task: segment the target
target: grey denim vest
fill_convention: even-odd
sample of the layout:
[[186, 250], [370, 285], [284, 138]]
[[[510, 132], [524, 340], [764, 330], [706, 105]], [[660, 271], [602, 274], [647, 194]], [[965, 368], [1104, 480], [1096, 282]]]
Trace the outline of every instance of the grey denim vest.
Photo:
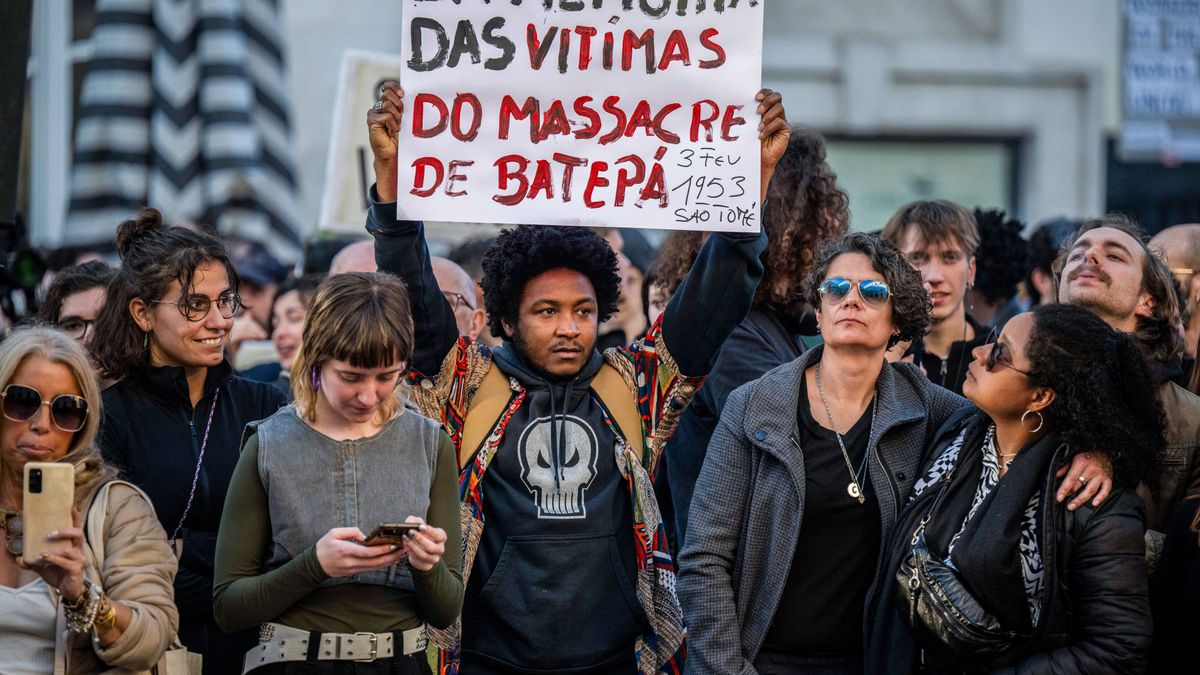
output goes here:
[[[294, 405], [288, 405], [263, 421], [251, 424], [247, 433], [257, 432], [259, 451], [259, 476], [268, 497], [273, 545], [266, 569], [276, 569], [313, 545], [333, 527], [359, 527], [366, 535], [379, 524], [403, 522], [408, 515], [427, 517], [431, 483], [435, 472], [441, 425], [408, 409], [373, 436], [351, 441], [336, 441], [322, 434], [301, 420]], [[325, 581], [325, 585], [348, 583], [381, 585], [414, 590], [407, 561], [388, 568]]]

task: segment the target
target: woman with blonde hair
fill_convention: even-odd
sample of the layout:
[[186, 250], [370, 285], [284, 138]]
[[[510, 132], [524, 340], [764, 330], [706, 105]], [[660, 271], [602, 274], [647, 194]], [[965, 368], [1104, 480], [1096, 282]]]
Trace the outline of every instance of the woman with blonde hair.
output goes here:
[[[350, 273], [330, 277], [317, 289], [292, 369], [294, 403], [250, 427], [231, 483], [217, 545], [215, 611], [218, 622], [230, 632], [261, 625], [260, 644], [246, 655], [243, 673], [427, 673], [425, 624], [444, 629], [458, 617], [463, 599], [456, 461], [450, 439], [437, 423], [404, 408], [400, 384], [413, 350], [413, 328], [407, 291], [400, 279], [384, 274]], [[405, 535], [368, 543], [366, 534], [379, 525], [414, 524]]]
[[[177, 564], [147, 497], [128, 483], [113, 482], [116, 472], [101, 459], [94, 443], [101, 415], [101, 398], [91, 365], [83, 348], [63, 332], [47, 328], [29, 328], [16, 331], [0, 345], [0, 531], [4, 531], [4, 552], [0, 554], [0, 645], [4, 673], [96, 673], [115, 668], [146, 671], [157, 662], [176, 634], [178, 617], [171, 593]], [[25, 544], [22, 519], [24, 466], [30, 462], [59, 462], [74, 465], [76, 524], [53, 532], [49, 539], [70, 544], [63, 552], [42, 554], [41, 561], [27, 566], [21, 559]], [[94, 533], [93, 524], [101, 526], [102, 542], [85, 539], [85, 528]]]

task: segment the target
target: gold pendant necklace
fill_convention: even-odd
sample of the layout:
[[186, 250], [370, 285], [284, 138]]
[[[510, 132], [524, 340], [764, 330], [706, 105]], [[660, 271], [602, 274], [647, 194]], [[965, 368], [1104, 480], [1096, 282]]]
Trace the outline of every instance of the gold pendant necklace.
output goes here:
[[[815, 366], [815, 379], [820, 399], [827, 414], [830, 427], [834, 432], [837, 441], [844, 458], [850, 477], [850, 482], [847, 486], [847, 494], [852, 498], [857, 500], [859, 504], [865, 504], [865, 496], [862, 489], [858, 473], [862, 473], [862, 467], [857, 473], [855, 471], [842, 437], [837, 429], [823, 391], [820, 374], [820, 363]], [[872, 401], [871, 408], [872, 412], [871, 429], [874, 425], [876, 408]], [[863, 467], [865, 468], [867, 457], [870, 451], [869, 447], [864, 450]]]

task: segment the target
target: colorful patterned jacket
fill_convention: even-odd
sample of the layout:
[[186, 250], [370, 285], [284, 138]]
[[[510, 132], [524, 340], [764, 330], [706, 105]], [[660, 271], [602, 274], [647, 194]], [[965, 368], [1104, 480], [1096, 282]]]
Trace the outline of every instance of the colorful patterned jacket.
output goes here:
[[[616, 368], [636, 398], [643, 423], [644, 447], [641, 464], [624, 439], [616, 445], [616, 464], [629, 491], [634, 517], [634, 534], [637, 564], [636, 592], [653, 630], [637, 642], [637, 659], [643, 673], [682, 672], [671, 661], [683, 644], [682, 614], [675, 593], [675, 571], [651, 478], [663, 444], [704, 378], [683, 377], [662, 342], [657, 325], [644, 339], [622, 349], [608, 349], [604, 354], [605, 361]], [[438, 375], [432, 379], [415, 372], [412, 377], [414, 402], [425, 415], [444, 423], [458, 449], [466, 413], [476, 388], [493, 363], [488, 348], [461, 338], [447, 357]], [[524, 402], [525, 390], [513, 379], [514, 396], [479, 452], [460, 475], [462, 509], [464, 585], [468, 580], [483, 532], [484, 477], [492, 458], [503, 442], [505, 429], [512, 415]], [[443, 650], [439, 659], [439, 673], [457, 673], [458, 626], [446, 632], [431, 631]]]
[[[763, 270], [759, 257], [767, 243], [763, 235], [714, 235], [706, 244], [660, 320], [644, 338], [625, 348], [606, 350], [604, 360], [621, 374], [642, 415], [643, 452], [640, 464], [625, 438], [616, 446], [616, 462], [632, 501], [637, 569], [635, 590], [651, 627], [635, 645], [639, 670], [645, 674], [681, 672], [684, 634], [682, 617], [675, 591], [675, 571], [650, 477], [662, 448], [701, 383], [722, 343], [748, 311]], [[435, 282], [421, 222], [396, 221], [395, 203], [379, 203], [373, 187], [366, 229], [374, 235], [379, 269], [400, 276], [409, 288], [414, 317], [416, 347], [412, 360], [413, 398], [422, 413], [444, 423], [458, 450], [465, 418], [474, 393], [493, 364], [490, 349], [458, 337], [454, 314]], [[513, 398], [483, 446], [461, 474], [463, 579], [467, 584], [485, 524], [483, 519], [484, 479], [490, 462], [501, 445], [509, 419], [524, 401], [524, 391], [515, 384]], [[457, 675], [460, 638], [460, 623], [447, 632], [431, 631], [440, 648], [439, 675]], [[619, 439], [617, 427], [606, 419]]]

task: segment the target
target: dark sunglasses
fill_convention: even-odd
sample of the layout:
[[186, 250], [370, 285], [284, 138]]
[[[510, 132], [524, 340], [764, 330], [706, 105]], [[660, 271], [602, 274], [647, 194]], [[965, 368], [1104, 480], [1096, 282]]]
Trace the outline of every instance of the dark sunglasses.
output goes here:
[[1003, 349], [998, 340], [1000, 332], [998, 328], [993, 327], [985, 343], [992, 345], [985, 363], [985, 367], [988, 372], [994, 372], [997, 365], [1005, 367], [1027, 376], [1029, 376], [1028, 372], [1017, 368], [1003, 356]]
[[203, 295], [194, 295], [182, 297], [177, 300], [161, 300], [151, 301], [147, 304], [172, 304], [176, 305], [180, 313], [190, 322], [202, 321], [210, 313], [213, 303], [217, 307], [219, 314], [226, 319], [231, 319], [238, 315], [244, 306], [241, 298], [236, 293], [230, 292], [222, 295], [215, 300]]
[[841, 277], [833, 277], [825, 280], [818, 286], [818, 291], [823, 299], [833, 304], [841, 303], [849, 294], [853, 287], [857, 286], [860, 296], [865, 303], [873, 307], [881, 307], [887, 303], [891, 296], [890, 288], [885, 282], [876, 280], [862, 280], [857, 282]]
[[65, 394], [56, 396], [50, 401], [44, 401], [40, 392], [33, 388], [23, 385], [9, 384], [0, 395], [3, 399], [2, 412], [4, 417], [15, 422], [25, 422], [33, 418], [44, 404], [49, 406], [52, 420], [55, 426], [65, 432], [76, 432], [82, 429], [86, 420], [88, 411], [88, 401], [80, 396]]

